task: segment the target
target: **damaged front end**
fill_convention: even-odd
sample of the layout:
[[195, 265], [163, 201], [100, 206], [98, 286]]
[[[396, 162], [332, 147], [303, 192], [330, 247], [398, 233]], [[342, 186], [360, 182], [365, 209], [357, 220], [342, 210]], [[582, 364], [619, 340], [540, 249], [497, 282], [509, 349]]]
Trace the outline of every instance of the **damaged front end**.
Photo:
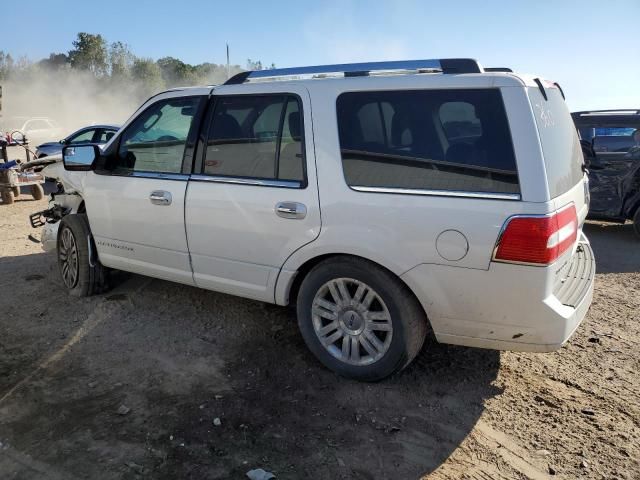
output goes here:
[[83, 199], [76, 191], [74, 179], [68, 177], [67, 172], [62, 168], [61, 161], [61, 156], [57, 156], [30, 162], [33, 163], [39, 162], [38, 166], [42, 174], [48, 179], [56, 180], [57, 190], [50, 194], [49, 204], [49, 208], [30, 214], [29, 219], [30, 223], [33, 228], [41, 228], [41, 236], [40, 240], [44, 251], [48, 252], [56, 250], [58, 230], [60, 224], [60, 220], [65, 216], [72, 213], [78, 213], [82, 207]]

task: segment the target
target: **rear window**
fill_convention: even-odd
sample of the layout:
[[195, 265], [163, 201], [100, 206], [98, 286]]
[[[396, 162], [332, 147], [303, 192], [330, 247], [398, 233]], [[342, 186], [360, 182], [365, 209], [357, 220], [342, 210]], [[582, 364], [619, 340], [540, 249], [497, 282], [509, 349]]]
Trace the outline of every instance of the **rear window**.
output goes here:
[[344, 93], [338, 97], [337, 107], [340, 144], [344, 173], [347, 184], [355, 188], [362, 187], [517, 194], [520, 191], [512, 142], [501, 94], [497, 89], [390, 91]]
[[566, 104], [558, 88], [547, 88], [546, 91], [548, 99], [546, 101], [537, 87], [529, 87], [529, 97], [532, 105], [542, 147], [550, 196], [554, 198], [566, 192], [583, 179], [582, 165], [584, 160], [581, 147], [574, 123]]

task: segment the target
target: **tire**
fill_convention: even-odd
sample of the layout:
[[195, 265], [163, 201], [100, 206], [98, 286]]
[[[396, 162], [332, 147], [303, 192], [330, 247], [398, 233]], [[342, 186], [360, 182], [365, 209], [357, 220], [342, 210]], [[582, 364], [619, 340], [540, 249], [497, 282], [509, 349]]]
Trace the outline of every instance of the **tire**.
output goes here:
[[15, 198], [17, 198], [20, 194], [20, 187], [11, 187], [11, 189]]
[[[342, 376], [363, 381], [377, 381], [403, 369], [412, 361], [422, 348], [428, 330], [428, 321], [422, 307], [404, 284], [392, 273], [366, 260], [347, 256], [338, 256], [325, 261], [314, 267], [303, 280], [297, 298], [297, 314], [300, 331], [309, 349], [324, 365]], [[341, 301], [336, 300], [335, 295], [341, 296]], [[324, 335], [324, 342], [319, 339]]]
[[32, 196], [35, 200], [40, 200], [45, 197], [44, 196], [44, 190], [41, 184], [35, 184], [30, 187], [30, 191]]
[[3, 205], [9, 205], [14, 203], [14, 196], [12, 190], [3, 190], [0, 192], [0, 196]]
[[86, 215], [82, 214], [71, 214], [62, 218], [58, 232], [57, 247], [58, 264], [63, 284], [72, 296], [84, 297], [103, 292], [107, 289], [107, 269], [100, 264], [97, 258], [90, 259], [90, 251], [95, 251]]
[[636, 211], [633, 218], [633, 223], [634, 231], [638, 239], [640, 240], [640, 206]]

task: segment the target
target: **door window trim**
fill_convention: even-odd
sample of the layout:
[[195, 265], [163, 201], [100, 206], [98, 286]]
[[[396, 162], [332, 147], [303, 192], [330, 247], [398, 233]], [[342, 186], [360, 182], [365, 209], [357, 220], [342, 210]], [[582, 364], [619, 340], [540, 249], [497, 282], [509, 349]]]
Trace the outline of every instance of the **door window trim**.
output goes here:
[[[111, 146], [111, 151], [105, 156], [105, 160], [94, 170], [94, 174], [109, 176], [184, 181], [188, 181], [191, 170], [191, 158], [193, 157], [204, 110], [209, 96], [200, 94], [198, 95], [188, 95], [163, 98], [149, 104], [135, 116], [122, 131], [115, 130], [119, 137]], [[105, 168], [104, 163], [108, 161], [107, 157], [113, 156], [117, 157], [119, 153], [121, 142], [124, 135], [135, 121], [146, 112], [160, 103], [167, 103], [173, 100], [193, 99], [194, 98], [199, 99], [187, 137], [181, 163], [181, 172], [175, 172], [132, 171], [127, 173], [116, 173], [111, 169]]]
[[[190, 180], [206, 182], [281, 188], [296, 189], [302, 190], [308, 188], [306, 139], [304, 116], [304, 103], [302, 97], [296, 93], [288, 92], [228, 94], [216, 95], [214, 90], [209, 98], [205, 121], [202, 124], [202, 129], [199, 138], [198, 147], [202, 147], [200, 152], [196, 152], [196, 159]], [[207, 145], [209, 133], [218, 102], [225, 99], [238, 97], [265, 97], [269, 98], [278, 97], [284, 97], [285, 99], [278, 128], [278, 134], [275, 164], [278, 169], [281, 154], [280, 149], [285, 116], [288, 102], [291, 97], [295, 98], [298, 104], [301, 124], [301, 142], [303, 181], [231, 175], [211, 175], [203, 172], [206, 158]]]

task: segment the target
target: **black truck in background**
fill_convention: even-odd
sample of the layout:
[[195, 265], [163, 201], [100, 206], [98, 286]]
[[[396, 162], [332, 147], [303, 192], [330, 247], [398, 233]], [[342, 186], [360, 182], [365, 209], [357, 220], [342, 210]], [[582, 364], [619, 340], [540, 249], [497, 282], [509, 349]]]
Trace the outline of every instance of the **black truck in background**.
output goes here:
[[580, 137], [586, 164], [589, 171], [589, 180], [591, 200], [589, 214], [589, 218], [623, 223], [627, 220], [633, 220], [636, 233], [640, 239], [640, 108], [631, 110], [604, 110], [573, 112], [572, 116]]

